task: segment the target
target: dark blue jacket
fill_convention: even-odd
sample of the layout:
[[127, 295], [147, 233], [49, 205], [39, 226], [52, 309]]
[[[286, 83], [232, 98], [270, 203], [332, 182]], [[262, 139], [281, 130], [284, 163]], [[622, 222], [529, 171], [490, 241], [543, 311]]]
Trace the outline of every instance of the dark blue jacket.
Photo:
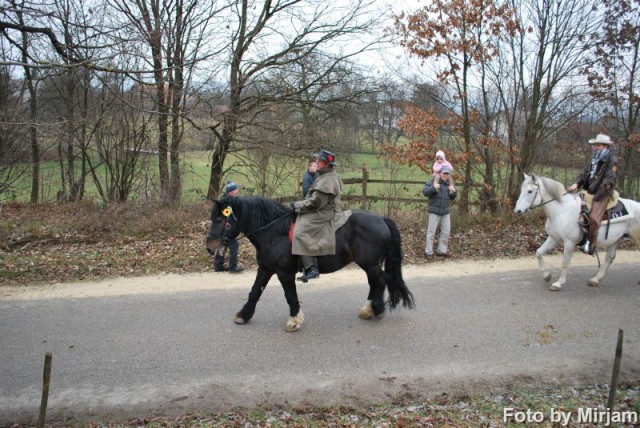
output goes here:
[[302, 184], [302, 197], [305, 198], [308, 192], [315, 180], [317, 176], [313, 174], [308, 170], [304, 176]]
[[423, 189], [423, 195], [429, 198], [428, 207], [428, 212], [443, 216], [450, 213], [450, 201], [455, 199], [457, 196], [457, 191], [449, 192], [448, 186], [450, 179], [440, 181], [440, 186], [438, 190], [433, 186], [433, 179], [426, 183]]

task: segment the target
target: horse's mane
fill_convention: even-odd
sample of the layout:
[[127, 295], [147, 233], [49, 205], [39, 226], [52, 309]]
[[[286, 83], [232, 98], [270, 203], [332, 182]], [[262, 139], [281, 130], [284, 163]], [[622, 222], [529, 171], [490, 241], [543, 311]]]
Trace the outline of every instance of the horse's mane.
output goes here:
[[551, 198], [559, 201], [566, 193], [565, 186], [561, 183], [557, 181], [547, 177], [535, 176], [535, 180], [540, 180], [542, 186], [546, 191]]
[[[263, 197], [237, 197], [223, 197], [221, 200], [222, 203], [230, 205], [237, 216], [238, 222], [241, 228], [245, 233], [253, 231], [266, 226], [275, 221], [274, 225], [278, 225], [284, 230], [288, 230], [291, 218], [294, 216], [294, 212], [280, 203], [276, 201]], [[286, 215], [291, 213], [291, 216]]]

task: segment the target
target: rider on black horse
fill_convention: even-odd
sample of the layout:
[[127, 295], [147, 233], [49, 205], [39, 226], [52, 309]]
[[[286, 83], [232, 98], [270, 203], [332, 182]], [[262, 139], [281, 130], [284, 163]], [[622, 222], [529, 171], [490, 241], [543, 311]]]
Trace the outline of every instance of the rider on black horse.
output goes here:
[[336, 251], [335, 231], [333, 225], [334, 216], [343, 186], [343, 182], [334, 169], [337, 165], [335, 154], [324, 150], [314, 155], [318, 162], [317, 177], [306, 195], [304, 200], [292, 203], [291, 206], [298, 214], [293, 234], [292, 254], [299, 255], [304, 269], [303, 275], [297, 279], [304, 282], [319, 277], [319, 271], [316, 256], [334, 255]]
[[592, 146], [592, 154], [591, 159], [581, 174], [576, 178], [575, 183], [568, 188], [569, 191], [574, 191], [580, 188], [585, 189], [593, 198], [592, 208], [589, 213], [589, 221], [588, 238], [581, 250], [591, 255], [595, 252], [598, 230], [601, 222], [613, 195], [616, 178], [617, 168], [617, 162], [611, 153], [610, 148], [613, 142], [608, 135], [598, 134], [595, 138], [588, 141]]

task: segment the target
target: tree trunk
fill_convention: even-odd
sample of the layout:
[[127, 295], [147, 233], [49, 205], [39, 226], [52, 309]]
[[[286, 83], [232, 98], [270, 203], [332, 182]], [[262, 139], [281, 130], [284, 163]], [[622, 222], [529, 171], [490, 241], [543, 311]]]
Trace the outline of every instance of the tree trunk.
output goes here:
[[[29, 67], [25, 67], [25, 78], [30, 96], [29, 105], [29, 114], [31, 125], [29, 126], [32, 166], [32, 175], [31, 194], [30, 201], [34, 204], [38, 203], [39, 199], [40, 162], [40, 155], [36, 124], [37, 122], [37, 98], [35, 88], [33, 84], [32, 75]], [[26, 50], [24, 50], [23, 59], [26, 64]]]

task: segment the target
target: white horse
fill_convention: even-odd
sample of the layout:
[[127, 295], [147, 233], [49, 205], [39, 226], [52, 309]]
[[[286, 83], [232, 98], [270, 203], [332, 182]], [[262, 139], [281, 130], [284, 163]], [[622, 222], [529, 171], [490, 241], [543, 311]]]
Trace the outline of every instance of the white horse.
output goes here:
[[[543, 277], [546, 282], [550, 281], [551, 275], [545, 266], [543, 259], [544, 254], [553, 249], [559, 244], [563, 244], [564, 254], [560, 278], [550, 286], [550, 290], [559, 291], [566, 281], [567, 271], [570, 264], [575, 246], [582, 240], [583, 233], [579, 224], [579, 219], [581, 208], [581, 198], [576, 194], [567, 193], [562, 184], [549, 178], [525, 175], [520, 194], [514, 210], [517, 214], [522, 214], [533, 208], [542, 207], [547, 217], [545, 227], [548, 237], [541, 247], [536, 250], [539, 267], [543, 272]], [[605, 262], [600, 266], [596, 275], [587, 282], [591, 286], [598, 286], [615, 258], [617, 241], [626, 234], [630, 235], [636, 244], [640, 243], [640, 203], [627, 199], [619, 198], [629, 214], [612, 220], [607, 227], [607, 221], [602, 222], [598, 232], [597, 249], [602, 249], [606, 251]]]

